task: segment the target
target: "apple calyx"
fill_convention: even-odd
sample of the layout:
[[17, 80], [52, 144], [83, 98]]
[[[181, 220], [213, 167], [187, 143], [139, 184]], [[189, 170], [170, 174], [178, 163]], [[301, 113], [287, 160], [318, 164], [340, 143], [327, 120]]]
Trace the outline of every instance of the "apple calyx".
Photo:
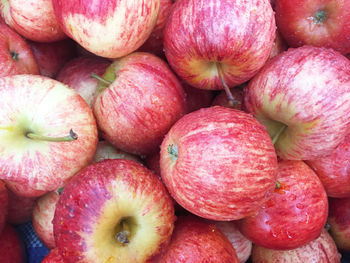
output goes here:
[[176, 161], [178, 157], [178, 146], [175, 144], [170, 144], [168, 147], [168, 151], [172, 159]]
[[230, 106], [234, 107], [235, 105], [236, 107], [237, 102], [234, 98], [224, 78], [223, 72], [222, 69], [222, 65], [220, 63], [216, 62], [217, 71], [220, 79], [224, 88], [226, 94], [228, 98]]
[[316, 12], [313, 18], [313, 20], [314, 20], [316, 24], [321, 24], [325, 21], [326, 17], [326, 11], [322, 10], [320, 10]]
[[69, 135], [61, 137], [51, 137], [37, 134], [30, 132], [26, 133], [25, 136], [30, 139], [35, 140], [47, 141], [52, 142], [64, 142], [73, 141], [78, 139], [78, 135], [71, 129], [69, 133]]
[[91, 78], [95, 78], [96, 79], [102, 83], [104, 87], [99, 86], [99, 87], [98, 91], [101, 92], [110, 85], [112, 84], [112, 82], [100, 76], [95, 73], [93, 73], [90, 76]]
[[285, 130], [288, 126], [284, 124], [282, 125], [281, 126], [277, 133], [273, 136], [272, 141], [273, 145], [275, 145], [275, 144], [278, 140], [280, 136]]
[[14, 52], [15, 51], [10, 51], [10, 54], [12, 58], [14, 61], [18, 61], [18, 53]]
[[276, 182], [275, 189], [280, 189], [281, 187], [281, 183], [277, 180]]
[[132, 236], [132, 231], [134, 227], [135, 229], [135, 223], [133, 219], [133, 218], [128, 217], [122, 219], [117, 226], [117, 231], [114, 237], [118, 243], [124, 246], [130, 243], [130, 240]]

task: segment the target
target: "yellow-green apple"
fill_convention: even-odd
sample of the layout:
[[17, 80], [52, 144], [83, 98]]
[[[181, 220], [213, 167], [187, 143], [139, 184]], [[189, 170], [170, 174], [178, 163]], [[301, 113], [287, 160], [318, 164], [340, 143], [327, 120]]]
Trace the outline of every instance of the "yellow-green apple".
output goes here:
[[103, 77], [108, 83], [102, 84], [99, 91], [93, 106], [94, 114], [96, 118], [102, 137], [111, 143], [117, 148], [127, 152], [139, 155], [146, 155], [158, 150], [164, 136], [175, 122], [186, 113], [186, 99], [184, 91], [180, 83], [174, 74], [163, 60], [149, 53], [137, 52], [116, 60], [106, 71]]
[[329, 197], [341, 198], [350, 197], [350, 135], [349, 133], [344, 139], [338, 146], [330, 155], [311, 160], [305, 162], [313, 169], [320, 179], [325, 188], [326, 192]]
[[197, 110], [201, 108], [208, 107], [210, 106], [213, 100], [214, 96], [214, 92], [210, 90], [205, 90], [196, 88], [191, 86], [184, 82], [181, 82], [182, 86], [186, 94], [187, 108], [187, 113]]
[[55, 249], [50, 250], [50, 252], [45, 256], [41, 262], [42, 263], [66, 263], [66, 261], [64, 261], [60, 253], [59, 252], [58, 248], [53, 248]]
[[141, 162], [141, 161], [140, 157], [120, 150], [116, 148], [112, 145], [106, 141], [99, 141], [97, 147], [94, 157], [94, 161], [97, 162], [107, 159], [125, 159], [137, 161], [137, 162]]
[[97, 144], [97, 131], [95, 119], [90, 108], [80, 95], [60, 82], [46, 77], [33, 75], [17, 75], [0, 78], [0, 96], [2, 100], [2, 111], [0, 111], [0, 178], [8, 181], [20, 183], [23, 188], [33, 189], [24, 192], [26, 196], [36, 196], [38, 191], [51, 191], [61, 187], [77, 172], [92, 160]]
[[350, 61], [339, 53], [331, 49], [308, 46], [302, 46], [282, 53], [271, 60], [263, 68], [249, 83], [244, 92], [244, 108], [251, 113], [262, 123], [266, 126], [273, 140], [277, 153], [282, 159], [303, 160], [314, 159], [331, 153], [344, 138], [348, 132], [350, 127], [350, 84]]
[[38, 65], [33, 53], [25, 39], [24, 40], [21, 36], [4, 24], [0, 24], [0, 77], [11, 75], [26, 74], [39, 74], [39, 70]]
[[325, 228], [323, 229], [320, 236], [306, 244], [297, 248], [289, 250], [276, 250], [265, 248], [261, 246], [255, 245], [252, 251], [252, 263], [267, 263], [265, 262], [274, 263], [288, 262], [299, 263], [310, 263], [315, 262], [340, 263], [341, 254], [338, 251], [334, 241]]
[[23, 244], [21, 239], [19, 235], [16, 231], [10, 224], [6, 224], [1, 234], [0, 235], [0, 247], [1, 263], [23, 263], [27, 262], [27, 261]]
[[202, 262], [221, 263], [226, 262], [235, 263], [239, 263], [235, 250], [230, 242], [224, 234], [213, 224], [192, 215], [187, 216], [180, 216], [176, 221], [173, 235], [172, 235], [170, 244], [165, 249], [157, 259], [151, 262], [158, 263], [171, 263], [194, 262]]
[[98, 0], [88, 0], [84, 1], [70, 0], [52, 0], [56, 16], [61, 26], [65, 33], [90, 52], [103, 57], [116, 58], [124, 56], [134, 51], [144, 43], [151, 33], [155, 25], [159, 10], [160, 0], [110, 0], [106, 1]]
[[344, 251], [350, 251], [350, 198], [329, 198], [329, 210], [328, 223], [330, 226], [330, 233], [335, 241], [337, 246], [339, 250]]
[[310, 167], [301, 161], [281, 161], [279, 164], [278, 176], [275, 190], [271, 194], [266, 202], [256, 214], [245, 218], [239, 221], [239, 228], [242, 233], [255, 244], [272, 249], [293, 249], [306, 244], [319, 236], [326, 223], [328, 212], [328, 201], [326, 193], [320, 180]]
[[36, 200], [32, 214], [32, 221], [33, 227], [37, 235], [42, 242], [47, 248], [52, 249], [56, 247], [54, 237], [52, 220], [53, 220], [57, 202], [58, 202], [60, 196], [59, 191], [52, 191], [40, 197]]
[[186, 114], [173, 125], [161, 144], [160, 159], [161, 177], [172, 196], [180, 205], [193, 214], [209, 219], [222, 221], [239, 219], [255, 213], [264, 203], [268, 192], [273, 190], [276, 184], [277, 168], [277, 159], [272, 142], [265, 128], [251, 115], [238, 110], [219, 106], [214, 106]]
[[0, 235], [5, 225], [8, 212], [8, 192], [4, 182], [0, 180]]
[[0, 14], [8, 25], [24, 37], [33, 41], [42, 42], [52, 42], [61, 40], [67, 37], [61, 28], [55, 16], [51, 0], [0, 0]]
[[16, 194], [10, 190], [8, 190], [8, 207], [7, 222], [13, 225], [17, 225], [25, 223], [30, 221], [32, 217], [32, 213], [34, 208], [35, 202], [37, 198], [35, 197], [26, 197], [20, 196]]
[[305, 45], [310, 45], [322, 47], [332, 48], [344, 54], [350, 53], [350, 44], [349, 40], [350, 36], [350, 1], [334, 0], [279, 0], [275, 2], [276, 22], [279, 30], [290, 47], [297, 47]]
[[65, 187], [57, 204], [53, 221], [55, 242], [64, 260], [68, 262], [147, 262], [169, 243], [173, 230], [175, 218], [173, 205], [169, 194], [159, 178], [148, 169], [139, 163], [131, 160], [111, 159], [92, 164], [79, 172]]
[[87, 56], [83, 57], [79, 57], [72, 60], [65, 64], [59, 72], [56, 79], [61, 82], [67, 85], [71, 88], [78, 92], [89, 105], [91, 107], [95, 97], [97, 94], [98, 81], [94, 78], [90, 77], [92, 73], [102, 75], [110, 64], [113, 63], [106, 59], [100, 58], [96, 56]]
[[192, 86], [204, 89], [223, 89], [225, 85], [232, 87], [245, 82], [255, 75], [267, 60], [274, 41], [276, 28], [274, 14], [270, 4], [268, 0], [237, 1], [215, 0], [211, 1], [203, 0], [194, 1], [188, 0], [179, 0], [174, 3], [164, 30], [164, 42], [165, 54], [171, 66], [180, 77]]
[[44, 43], [29, 41], [28, 42], [32, 50], [38, 64], [41, 75], [46, 76], [51, 78], [55, 78], [60, 69], [70, 60], [75, 56], [76, 52], [75, 44], [73, 40], [67, 39], [63, 40], [49, 43]]

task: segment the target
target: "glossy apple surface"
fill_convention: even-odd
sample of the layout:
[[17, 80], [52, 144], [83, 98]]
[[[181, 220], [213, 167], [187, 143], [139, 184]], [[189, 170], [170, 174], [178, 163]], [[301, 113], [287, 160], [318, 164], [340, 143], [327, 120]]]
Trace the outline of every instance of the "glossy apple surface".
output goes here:
[[[78, 171], [92, 160], [97, 144], [97, 127], [91, 109], [83, 99], [75, 92], [57, 81], [45, 77], [30, 75], [17, 75], [0, 78], [0, 95], [3, 107], [0, 113], [1, 122], [0, 127], [0, 177], [5, 180], [17, 182], [32, 189], [42, 191], [51, 191], [61, 187]], [[71, 139], [71, 141], [55, 141], [41, 140], [39, 137]], [[74, 131], [73, 137], [70, 129]]]
[[315, 173], [303, 161], [283, 161], [279, 163], [279, 167], [277, 179], [280, 184], [279, 189], [277, 186], [269, 198], [259, 211], [255, 215], [242, 219], [239, 223], [240, 231], [255, 244], [272, 249], [293, 249], [306, 244], [319, 236], [326, 222], [328, 214], [328, 201], [326, 193], [321, 182]]
[[8, 212], [8, 192], [4, 183], [5, 182], [0, 181], [0, 235], [5, 225], [6, 219]]
[[177, 78], [164, 61], [152, 54], [140, 52], [136, 52], [117, 60], [107, 69], [103, 77], [112, 82], [109, 86], [104, 86], [101, 92], [97, 96], [93, 108], [97, 123], [103, 137], [117, 148], [127, 152], [139, 155], [144, 154], [150, 154], [158, 150], [164, 136], [175, 122], [186, 113], [186, 99], [185, 94], [181, 85]]
[[0, 247], [1, 263], [23, 263], [27, 262], [25, 255], [24, 248], [21, 240], [19, 235], [16, 231], [11, 225], [7, 224], [6, 224], [1, 234], [0, 235]]
[[271, 137], [275, 139], [275, 146], [277, 153], [282, 159], [305, 160], [313, 159], [330, 154], [346, 136], [350, 127], [350, 121], [348, 117], [350, 113], [350, 88], [348, 84], [350, 80], [350, 61], [339, 53], [330, 49], [305, 46], [295, 49], [290, 49], [271, 60], [249, 83], [244, 94], [245, 109], [250, 112], [262, 123], [266, 126]]
[[52, 249], [44, 258], [41, 263], [66, 263], [66, 261], [64, 261], [60, 253], [59, 252], [58, 248], [54, 248], [56, 249]]
[[94, 1], [56, 0], [52, 1], [56, 16], [62, 28], [66, 33], [69, 36], [87, 50], [99, 56], [111, 58], [115, 58], [124, 56], [134, 51], [144, 43], [151, 33], [155, 25], [159, 10], [159, 0], [124, 0], [116, 1], [112, 0], [102, 1]]
[[63, 258], [68, 262], [146, 262], [168, 244], [173, 230], [175, 218], [173, 205], [170, 197], [166, 189], [156, 175], [139, 163], [130, 160], [114, 159], [99, 162], [91, 165], [79, 172], [65, 187], [57, 204], [53, 222], [55, 241]]
[[262, 67], [268, 58], [275, 36], [276, 27], [273, 13], [270, 3], [266, 0], [240, 1], [233, 1], [218, 0], [212, 1], [202, 0], [198, 1], [180, 0], [174, 3], [164, 30], [164, 43], [165, 53], [170, 65], [181, 78], [192, 86], [204, 89], [224, 89], [220, 76], [222, 77], [228, 86], [232, 87], [247, 81]]
[[265, 128], [254, 118], [250, 115], [234, 109], [217, 106], [206, 108], [187, 114], [174, 124], [162, 142], [160, 156], [161, 177], [172, 196], [180, 205], [195, 215], [214, 220], [236, 220], [255, 213], [265, 201], [266, 194], [274, 189], [277, 172], [277, 158], [271, 141]]
[[30, 47], [26, 41], [21, 36], [11, 29], [6, 25], [0, 23], [0, 77], [12, 75], [23, 74], [39, 74], [39, 69], [36, 60]]

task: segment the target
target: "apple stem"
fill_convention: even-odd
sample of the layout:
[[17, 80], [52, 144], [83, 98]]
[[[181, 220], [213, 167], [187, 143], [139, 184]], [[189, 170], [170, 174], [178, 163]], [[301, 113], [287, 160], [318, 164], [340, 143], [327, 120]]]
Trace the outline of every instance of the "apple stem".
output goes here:
[[124, 221], [122, 221], [121, 224], [121, 231], [117, 232], [115, 236], [116, 239], [119, 243], [123, 244], [127, 244], [131, 241], [129, 239], [130, 235], [130, 231], [128, 226], [126, 222]]
[[69, 134], [68, 136], [60, 137], [52, 137], [40, 135], [33, 133], [30, 132], [25, 135], [27, 138], [35, 140], [47, 141], [54, 142], [62, 142], [73, 141], [78, 139], [78, 135], [71, 129]]
[[235, 106], [236, 102], [236, 101], [233, 96], [224, 78], [222, 70], [222, 67], [220, 63], [216, 63], [218, 74], [223, 86], [224, 86], [224, 89], [227, 96], [230, 104], [231, 106]]
[[280, 129], [274, 136], [272, 139], [272, 143], [275, 144], [279, 138], [280, 136], [283, 132], [288, 126], [287, 125], [283, 125]]
[[91, 76], [91, 78], [94, 78], [106, 85], [111, 85], [112, 83], [112, 82], [105, 79], [101, 77], [95, 73], [92, 73]]
[[275, 189], [280, 189], [281, 187], [281, 183], [277, 180], [276, 182]]
[[18, 61], [18, 53], [14, 52], [15, 51], [10, 51], [11, 57], [14, 59], [12, 60]]

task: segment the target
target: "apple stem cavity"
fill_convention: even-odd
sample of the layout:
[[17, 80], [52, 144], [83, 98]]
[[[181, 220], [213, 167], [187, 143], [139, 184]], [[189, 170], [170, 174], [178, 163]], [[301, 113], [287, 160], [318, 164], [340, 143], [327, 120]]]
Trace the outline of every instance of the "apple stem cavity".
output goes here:
[[236, 101], [233, 96], [224, 78], [224, 77], [221, 64], [220, 63], [216, 63], [216, 65], [219, 77], [224, 87], [225, 92], [228, 98], [229, 102], [231, 106], [235, 106], [236, 102]]
[[313, 18], [316, 23], [319, 24], [323, 23], [325, 21], [326, 17], [326, 12], [323, 10], [319, 10], [321, 11], [317, 11], [314, 16]]
[[278, 140], [280, 136], [285, 130], [288, 126], [286, 125], [282, 125], [278, 132], [273, 136], [272, 141], [273, 145], [275, 145], [275, 144]]
[[94, 78], [106, 85], [111, 85], [112, 83], [112, 82], [105, 79], [101, 77], [95, 73], [92, 73], [91, 76], [91, 78]]
[[18, 53], [14, 52], [15, 51], [10, 51], [11, 57], [14, 59], [12, 60], [18, 61]]
[[176, 161], [178, 157], [178, 148], [176, 144], [170, 144], [168, 147], [168, 151], [171, 156], [172, 159]]
[[121, 229], [115, 235], [116, 240], [123, 245], [127, 244], [131, 241], [129, 239], [130, 237], [130, 230], [128, 225], [126, 221], [124, 220], [122, 220], [121, 225], [120, 223]]
[[71, 129], [69, 133], [69, 135], [61, 137], [52, 137], [40, 135], [30, 132], [26, 133], [26, 137], [33, 140], [47, 141], [52, 142], [64, 142], [73, 141], [78, 139], [78, 135]]

